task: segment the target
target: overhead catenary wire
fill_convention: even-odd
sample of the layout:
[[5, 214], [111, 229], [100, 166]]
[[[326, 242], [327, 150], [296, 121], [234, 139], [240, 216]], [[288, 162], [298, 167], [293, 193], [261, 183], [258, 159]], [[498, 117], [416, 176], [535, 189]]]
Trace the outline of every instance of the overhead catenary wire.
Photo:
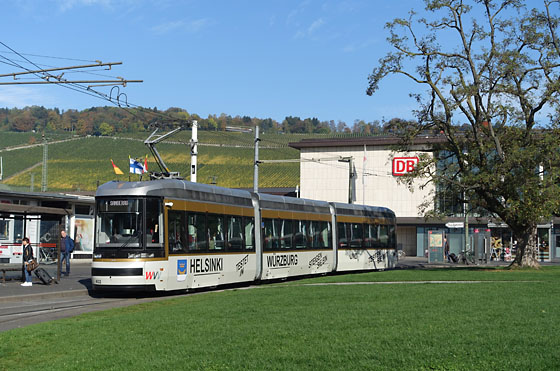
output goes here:
[[[348, 166], [344, 165], [340, 165], [336, 162], [340, 160], [340, 156], [336, 156], [336, 157], [316, 158], [285, 159], [283, 160], [260, 160], [258, 161], [265, 164], [268, 163], [272, 164], [277, 163], [284, 163], [311, 162], [316, 163], [334, 168], [343, 170], [347, 170]], [[363, 172], [362, 173], [367, 176], [386, 177], [392, 177], [391, 173], [387, 172], [379, 172], [377, 173], [369, 171]], [[361, 172], [356, 169], [356, 174]]]
[[[161, 112], [155, 112], [129, 102], [126, 94], [122, 93], [118, 94], [115, 99], [110, 95], [98, 91], [89, 86], [80, 85], [79, 83], [73, 83], [63, 84], [56, 81], [56, 76], [48, 73], [41, 74], [39, 73], [31, 73], [42, 80], [49, 76], [55, 80], [49, 82], [51, 83], [90, 96], [107, 101], [122, 109], [129, 114], [137, 118], [142, 118], [129, 109], [131, 107], [142, 110], [147, 113], [153, 116], [162, 118], [170, 121], [181, 122], [186, 121], [183, 119], [179, 119]], [[41, 67], [36, 63], [30, 60], [20, 53], [8, 46], [4, 42], [0, 41], [1, 45], [10, 50], [10, 52], [17, 55], [36, 68], [41, 70]], [[10, 62], [8, 64], [22, 69], [29, 72], [32, 70], [0, 54], [0, 57]], [[85, 62], [98, 62], [94, 61], [79, 59], [71, 59]], [[120, 96], [124, 94], [126, 98], [125, 102], [121, 102]], [[62, 59], [69, 59], [71, 58], [59, 58]]]
[[21, 55], [25, 55], [34, 57], [47, 58], [55, 59], [68, 60], [84, 62], [97, 62], [94, 60], [79, 59], [73, 58], [55, 56], [50, 56], [34, 54], [26, 53], [22, 53], [11, 51], [13, 52], [7, 52], [5, 51], [1, 53], [5, 53]]
[[[71, 81], [59, 81], [57, 76], [48, 73], [48, 69], [53, 69], [60, 70], [55, 66], [48, 66], [40, 64], [30, 60], [27, 56], [78, 61], [97, 65], [101, 63], [100, 61], [74, 58], [68, 58], [18, 52], [4, 43], [0, 41], [1, 45], [10, 50], [0, 52], [0, 63], [19, 68], [27, 72], [24, 73], [33, 75], [42, 80], [41, 83], [52, 83], [74, 91], [106, 101], [122, 109], [130, 115], [138, 119], [146, 119], [130, 108], [136, 109], [143, 113], [155, 118], [159, 118], [165, 121], [185, 123], [193, 121], [189, 119], [178, 118], [164, 112], [147, 109], [128, 101], [128, 96], [124, 93], [117, 92], [116, 96], [112, 96], [112, 89], [110, 95], [96, 90], [91, 86], [80, 85], [83, 80]], [[252, 146], [252, 139], [249, 140], [235, 136], [235, 133], [227, 133], [220, 131], [216, 131], [217, 135], [247, 147]], [[262, 139], [264, 145], [262, 149], [271, 148], [289, 148], [288, 144], [266, 138]], [[24, 62], [34, 66], [40, 71], [34, 71], [13, 60], [1, 54], [13, 54], [19, 56]], [[109, 75], [92, 73], [89, 71], [65, 71], [64, 74], [81, 73], [106, 77], [119, 78]], [[115, 86], [121, 81], [113, 81], [109, 84], [95, 86]], [[199, 143], [203, 146], [213, 144], [207, 143]], [[41, 66], [50, 67], [42, 70]], [[268, 143], [274, 144], [275, 146], [265, 145]], [[11, 76], [15, 74], [6, 74], [6, 76]]]

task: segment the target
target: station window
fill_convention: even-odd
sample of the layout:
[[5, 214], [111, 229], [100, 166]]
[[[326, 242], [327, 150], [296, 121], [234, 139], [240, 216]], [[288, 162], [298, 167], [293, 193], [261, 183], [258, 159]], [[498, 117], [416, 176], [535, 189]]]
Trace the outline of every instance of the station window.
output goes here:
[[0, 220], [0, 239], [6, 240], [9, 239], [9, 221], [5, 220]]

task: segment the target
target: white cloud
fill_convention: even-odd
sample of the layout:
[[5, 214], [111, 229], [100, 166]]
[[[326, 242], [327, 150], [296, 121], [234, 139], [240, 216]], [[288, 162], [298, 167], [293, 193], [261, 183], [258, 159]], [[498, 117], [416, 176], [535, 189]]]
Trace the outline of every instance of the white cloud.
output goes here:
[[306, 28], [302, 29], [300, 29], [295, 33], [294, 38], [299, 39], [307, 37], [311, 37], [315, 34], [318, 29], [322, 27], [326, 23], [324, 19], [323, 18], [319, 18], [312, 22], [311, 25]]
[[353, 42], [349, 44], [348, 44], [342, 48], [342, 51], [346, 53], [352, 53], [369, 47], [372, 45], [377, 44], [377, 40], [365, 40], [367, 41], [357, 42]]
[[193, 32], [198, 32], [202, 29], [210, 25], [211, 23], [210, 19], [206, 18], [202, 18], [189, 22], [187, 27], [188, 31]]
[[322, 26], [326, 22], [321, 18], [320, 18], [316, 20], [308, 27], [307, 33], [311, 35], [313, 33]]
[[107, 8], [111, 8], [115, 1], [116, 0], [56, 0], [59, 6], [59, 10], [63, 12], [67, 11], [75, 7], [80, 6], [91, 6], [100, 5]]
[[52, 97], [39, 94], [36, 89], [21, 87], [8, 87], [4, 86], [0, 88], [0, 106], [7, 107], [15, 107], [22, 108], [26, 106], [37, 105], [49, 105], [53, 103]]
[[151, 29], [153, 32], [159, 35], [165, 34], [182, 27], [185, 25], [185, 21], [171, 21], [152, 27]]
[[166, 34], [173, 31], [182, 30], [192, 33], [197, 33], [211, 24], [213, 22], [209, 19], [205, 18], [193, 20], [188, 22], [183, 20], [166, 22], [151, 28], [154, 33], [160, 35]]

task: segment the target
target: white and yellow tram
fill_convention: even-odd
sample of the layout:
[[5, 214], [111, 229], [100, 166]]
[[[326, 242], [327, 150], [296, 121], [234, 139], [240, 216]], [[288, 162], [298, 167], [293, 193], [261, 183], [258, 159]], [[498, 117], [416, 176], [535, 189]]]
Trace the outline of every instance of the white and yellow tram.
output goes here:
[[95, 290], [116, 289], [181, 290], [230, 284], [354, 270], [370, 270], [390, 268], [396, 264], [395, 214], [387, 208], [345, 204], [277, 196], [224, 188], [174, 179], [165, 179], [139, 182], [110, 182], [99, 187], [96, 196], [96, 217], [94, 254], [92, 266], [92, 283]]

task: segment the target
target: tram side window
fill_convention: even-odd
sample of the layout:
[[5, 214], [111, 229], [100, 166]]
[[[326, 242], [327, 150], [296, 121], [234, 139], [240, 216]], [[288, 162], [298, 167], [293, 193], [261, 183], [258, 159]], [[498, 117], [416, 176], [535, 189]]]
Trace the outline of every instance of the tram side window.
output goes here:
[[187, 246], [186, 242], [187, 240], [185, 226], [186, 228], [186, 214], [181, 211], [169, 211], [168, 216], [168, 234], [169, 254], [181, 254], [187, 252]]
[[317, 249], [324, 248], [328, 246], [328, 223], [323, 221], [311, 221], [312, 241], [312, 248]]
[[331, 249], [333, 245], [331, 229], [331, 223], [329, 222], [323, 222], [325, 226], [322, 231], [323, 239], [325, 241], [327, 241], [327, 243], [326, 247], [330, 249]]
[[364, 227], [364, 247], [367, 248], [375, 248], [378, 244], [377, 240], [378, 240], [377, 234], [378, 226], [373, 224], [365, 224]]
[[380, 247], [385, 248], [389, 247], [389, 225], [380, 225], [379, 228], [379, 241]]
[[280, 248], [285, 249], [291, 249], [292, 247], [293, 225], [292, 220], [278, 220], [278, 221], [281, 225], [281, 229]]
[[146, 199], [146, 231], [147, 243], [148, 247], [161, 245], [160, 241], [163, 242], [160, 216], [161, 214], [160, 209], [161, 205], [161, 201], [157, 199]]
[[351, 234], [350, 247], [356, 249], [360, 249], [364, 247], [362, 247], [363, 231], [363, 225], [359, 223], [351, 223]]
[[208, 234], [209, 248], [211, 251], [220, 250], [224, 250], [225, 245], [224, 236], [225, 229], [224, 226], [224, 217], [219, 215], [212, 214], [208, 214], [207, 222], [208, 226]]
[[263, 229], [264, 241], [264, 250], [274, 250], [278, 249], [278, 236], [277, 231], [274, 230], [274, 219], [263, 219], [263, 223], [264, 227]]
[[242, 218], [238, 216], [227, 216], [227, 236], [228, 250], [233, 251], [239, 251], [243, 249], [243, 237]]
[[198, 213], [189, 213], [188, 215], [187, 240], [189, 251], [201, 251], [206, 250], [207, 243], [206, 238], [205, 215]]
[[310, 229], [309, 221], [300, 220], [296, 222], [295, 235], [295, 249], [304, 249], [308, 247], [311, 247], [311, 243], [312, 237]]
[[338, 247], [341, 248], [347, 248], [348, 246], [349, 225], [349, 224], [341, 222], [339, 222], [338, 224], [337, 222], [338, 236]]
[[247, 250], [254, 250], [254, 218], [251, 218], [247, 217], [243, 219], [244, 224], [245, 246], [246, 251]]
[[389, 225], [389, 244], [388, 248], [396, 248], [396, 242], [397, 244], [396, 237], [396, 229], [394, 225]]

